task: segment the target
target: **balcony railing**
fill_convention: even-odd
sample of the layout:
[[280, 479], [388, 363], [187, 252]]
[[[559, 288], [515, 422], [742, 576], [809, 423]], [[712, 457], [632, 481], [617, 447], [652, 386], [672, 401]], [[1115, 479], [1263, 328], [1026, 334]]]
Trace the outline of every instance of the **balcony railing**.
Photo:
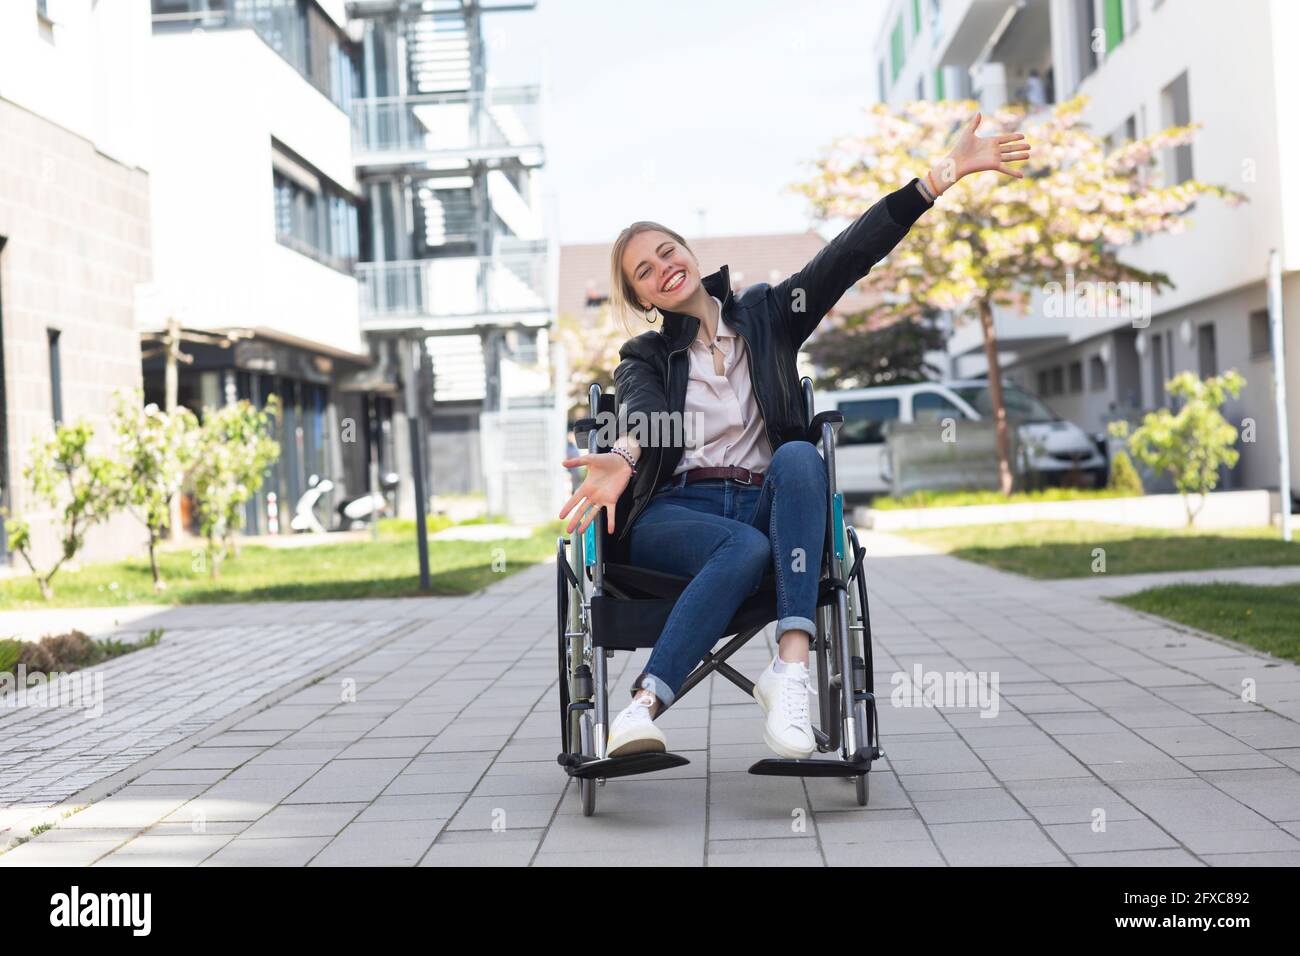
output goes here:
[[358, 166], [413, 163], [434, 156], [458, 155], [505, 156], [534, 154], [530, 166], [540, 162], [541, 142], [539, 91], [537, 86], [495, 88], [479, 93], [467, 91], [397, 97], [360, 98], [353, 100], [351, 109], [354, 153]]
[[481, 257], [452, 257], [381, 263], [358, 263], [356, 273], [359, 284], [361, 317], [364, 327], [429, 326], [436, 320], [472, 319], [479, 325], [495, 316], [507, 317], [548, 311], [548, 258], [545, 252], [523, 252]]

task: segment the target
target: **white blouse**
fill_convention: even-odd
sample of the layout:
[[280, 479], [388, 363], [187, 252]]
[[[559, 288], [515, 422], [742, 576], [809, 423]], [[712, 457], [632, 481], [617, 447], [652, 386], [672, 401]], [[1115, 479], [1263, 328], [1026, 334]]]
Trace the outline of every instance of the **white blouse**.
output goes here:
[[690, 369], [685, 401], [685, 412], [688, 418], [686, 434], [693, 439], [688, 445], [674, 473], [705, 467], [738, 466], [759, 473], [766, 472], [772, 453], [751, 381], [747, 351], [743, 339], [721, 319], [721, 302], [713, 295], [719, 314], [716, 346], [723, 356], [723, 375], [718, 375], [708, 346], [697, 336], [688, 349]]

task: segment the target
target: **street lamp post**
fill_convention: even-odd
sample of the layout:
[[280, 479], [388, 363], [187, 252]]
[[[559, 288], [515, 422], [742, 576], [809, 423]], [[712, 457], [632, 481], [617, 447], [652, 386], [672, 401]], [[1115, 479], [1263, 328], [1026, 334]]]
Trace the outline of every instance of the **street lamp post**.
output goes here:
[[1291, 541], [1291, 489], [1289, 435], [1287, 414], [1285, 356], [1283, 336], [1283, 313], [1280, 256], [1277, 249], [1270, 251], [1268, 274], [1268, 301], [1273, 363], [1274, 391], [1278, 432], [1280, 479], [1280, 510], [1282, 538], [1286, 541]]
[[431, 587], [428, 552], [428, 547], [421, 403], [419, 397], [423, 342], [417, 337], [410, 340], [409, 368], [406, 376], [405, 393], [416, 509], [416, 529], [419, 564], [420, 591], [429, 591]]

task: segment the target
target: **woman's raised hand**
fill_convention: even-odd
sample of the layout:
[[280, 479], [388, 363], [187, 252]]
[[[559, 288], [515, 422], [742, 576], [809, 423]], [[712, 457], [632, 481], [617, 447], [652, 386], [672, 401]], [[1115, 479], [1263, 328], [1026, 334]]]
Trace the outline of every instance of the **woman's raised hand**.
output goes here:
[[1023, 133], [1017, 132], [985, 137], [975, 135], [982, 119], [982, 114], [977, 112], [970, 122], [963, 127], [952, 150], [940, 165], [940, 178], [946, 180], [945, 187], [971, 173], [988, 170], [1000, 172], [1018, 179], [1023, 178], [1023, 171], [1007, 164], [1028, 160], [1031, 148]]
[[631, 468], [622, 456], [612, 453], [583, 455], [565, 460], [562, 464], [567, 468], [587, 466], [587, 473], [583, 482], [564, 506], [559, 515], [560, 520], [572, 513], [565, 532], [571, 534], [577, 527], [579, 533], [584, 533], [587, 527], [597, 516], [601, 507], [606, 509], [608, 531], [612, 533], [615, 529], [615, 505], [626, 487], [631, 476]]

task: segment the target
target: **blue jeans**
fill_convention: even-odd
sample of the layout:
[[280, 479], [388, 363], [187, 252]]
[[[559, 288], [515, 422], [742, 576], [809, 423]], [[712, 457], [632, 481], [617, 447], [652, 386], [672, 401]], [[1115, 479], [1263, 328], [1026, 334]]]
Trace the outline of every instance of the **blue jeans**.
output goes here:
[[633, 688], [650, 688], [665, 707], [672, 703], [685, 678], [725, 634], [726, 626], [745, 599], [757, 591], [765, 574], [774, 569], [777, 588], [777, 642], [789, 629], [813, 633], [827, 517], [827, 483], [825, 463], [813, 445], [803, 440], [782, 444], [774, 454], [761, 486], [749, 486], [728, 480], [706, 480], [686, 485], [682, 474], [661, 486], [629, 532], [629, 561], [636, 566], [692, 578], [674, 605], [646, 666]]

